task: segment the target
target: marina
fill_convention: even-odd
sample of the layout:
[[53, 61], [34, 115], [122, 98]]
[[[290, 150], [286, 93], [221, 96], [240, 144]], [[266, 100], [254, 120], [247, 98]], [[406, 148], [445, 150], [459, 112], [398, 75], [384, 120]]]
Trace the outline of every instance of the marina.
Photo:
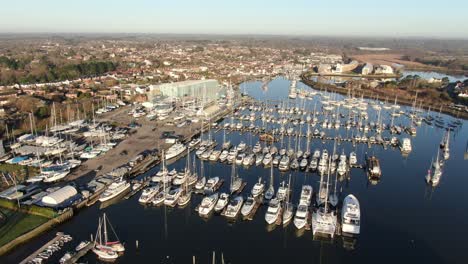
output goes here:
[[[454, 118], [402, 106], [398, 111], [404, 111], [398, 118], [393, 115], [394, 110], [377, 101], [355, 97], [351, 99], [341, 95], [313, 90], [301, 83], [297, 83], [297, 96], [290, 100], [290, 80], [278, 78], [269, 83], [269, 92], [261, 90], [261, 82], [249, 82], [240, 85], [257, 102], [240, 105], [216, 124], [202, 125], [206, 128], [199, 143], [189, 146], [189, 140], [175, 146], [163, 160], [168, 160], [168, 164], [157, 165], [136, 176], [132, 184], [122, 181], [109, 189], [116, 191], [102, 194], [103, 201], [127, 192], [125, 197], [102, 209], [95, 205], [84, 210], [72, 219], [24, 246], [25, 250], [48, 239], [55, 230], [61, 230], [83, 240], [96, 231], [96, 221], [104, 211], [111, 218], [120, 240], [126, 243], [125, 253], [118, 258], [119, 263], [170, 260], [175, 263], [187, 263], [195, 256], [202, 261], [208, 261], [212, 250], [222, 251], [229, 263], [245, 263], [244, 256], [236, 251], [255, 250], [257, 256], [248, 256], [260, 262], [282, 263], [297, 254], [306, 259], [328, 263], [361, 263], [378, 255], [390, 262], [398, 261], [393, 252], [398, 251], [409, 259], [426, 263], [455, 262], [463, 253], [453, 253], [452, 246], [462, 250], [465, 246], [462, 242], [456, 245], [438, 245], [436, 253], [429, 249], [434, 246], [432, 224], [423, 219], [445, 222], [443, 215], [450, 211], [436, 200], [441, 199], [463, 208], [466, 202], [451, 197], [463, 193], [462, 183], [468, 183], [468, 179], [457, 173], [468, 167], [463, 161], [467, 131], [466, 122], [451, 128]], [[426, 184], [427, 168], [439, 155], [439, 143], [447, 134], [450, 139], [441, 141], [450, 146], [450, 154], [444, 163], [438, 184]], [[157, 206], [139, 202], [142, 190], [156, 184], [160, 186], [153, 199], [164, 196], [164, 202]], [[182, 187], [192, 197], [184, 207], [167, 200], [168, 195], [177, 202]], [[221, 197], [209, 195], [229, 193], [229, 202], [222, 212], [215, 212], [216, 203]], [[441, 127], [424, 123], [418, 126], [416, 120], [430, 117], [443, 121]], [[185, 187], [186, 177], [174, 182], [183, 172], [196, 175], [198, 179]], [[265, 222], [269, 205], [274, 207], [272, 225]], [[15, 251], [4, 257], [7, 261], [21, 257], [23, 251]], [[266, 198], [268, 185], [274, 188], [273, 203]], [[79, 260], [94, 262], [96, 256], [90, 252]], [[454, 239], [447, 234], [438, 234], [438, 240], [447, 241]], [[365, 110], [345, 107], [344, 101], [353, 103]], [[395, 215], [404, 215], [405, 219], [398, 223], [394, 222]], [[160, 172], [162, 176], [159, 183], [150, 180]], [[454, 218], [456, 224], [462, 225], [464, 216]], [[253, 187], [262, 182], [264, 187], [254, 192]], [[300, 204], [302, 212], [295, 221], [295, 216]], [[236, 243], [253, 239], [256, 243]], [[249, 201], [251, 208], [240, 209]], [[293, 250], [284, 254], [279, 253], [286, 248]], [[251, 193], [258, 197], [249, 200]], [[314, 93], [308, 97], [304, 91]], [[205, 182], [197, 184], [205, 176]], [[194, 186], [203, 187], [200, 192]], [[188, 249], [180, 252], [180, 246]], [[285, 215], [291, 209], [292, 215]], [[129, 216], [133, 222], [126, 221]]]

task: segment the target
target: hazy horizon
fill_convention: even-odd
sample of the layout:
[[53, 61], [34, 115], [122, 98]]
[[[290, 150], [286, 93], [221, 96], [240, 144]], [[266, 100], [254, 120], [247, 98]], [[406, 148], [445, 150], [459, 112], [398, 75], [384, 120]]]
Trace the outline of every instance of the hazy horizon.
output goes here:
[[464, 39], [468, 38], [468, 25], [465, 21], [464, 11], [468, 10], [468, 3], [456, 0], [445, 1], [443, 6], [434, 0], [424, 1], [419, 0], [408, 2], [397, 0], [377, 7], [375, 1], [363, 0], [355, 3], [340, 0], [328, 3], [299, 0], [286, 2], [261, 0], [253, 2], [243, 0], [232, 2], [223, 2], [208, 0], [198, 2], [185, 0], [171, 2], [165, 1], [147, 1], [143, 0], [127, 2], [120, 0], [95, 2], [88, 0], [76, 2], [67, 2], [55, 0], [45, 1], [36, 1], [26, 0], [18, 2], [10, 2], [2, 6], [4, 12], [0, 19], [0, 33], [7, 34], [161, 34], [188, 35], [246, 35], [322, 37], [436, 38], [447, 38]]

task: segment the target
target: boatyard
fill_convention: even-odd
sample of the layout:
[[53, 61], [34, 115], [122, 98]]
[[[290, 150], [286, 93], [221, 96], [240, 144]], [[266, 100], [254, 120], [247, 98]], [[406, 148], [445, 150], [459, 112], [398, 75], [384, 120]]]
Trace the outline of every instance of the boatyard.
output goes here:
[[[282, 99], [262, 98], [266, 91], [255, 83], [248, 83], [254, 87], [246, 90], [236, 105], [224, 101], [208, 117], [188, 116], [187, 112], [173, 112], [162, 120], [134, 116], [143, 113], [150, 115], [150, 111], [139, 106], [127, 105], [96, 116], [91, 122], [111, 126], [115, 132], [126, 127], [125, 137], [103, 154], [85, 160], [66, 175], [61, 185], [77, 180], [92, 187], [94, 191], [69, 203], [72, 208], [82, 211], [66, 223], [54, 228], [50, 232], [62, 230], [78, 238], [75, 244], [94, 236], [93, 241], [65, 257], [62, 251], [63, 264], [98, 258], [108, 260], [137, 258], [140, 251], [144, 255], [153, 238], [146, 236], [141, 230], [132, 235], [126, 229], [135, 230], [133, 226], [123, 220], [127, 214], [139, 215], [140, 223], [149, 229], [153, 220], [158, 222], [157, 232], [166, 240], [173, 234], [183, 237], [185, 231], [197, 238], [213, 226], [220, 232], [239, 233], [252, 232], [263, 241], [284, 233], [289, 245], [307, 249], [312, 243], [326, 241], [341, 245], [348, 250], [355, 250], [360, 237], [367, 237], [376, 228], [368, 226], [370, 210], [376, 206], [368, 192], [395, 181], [397, 169], [391, 164], [411, 161], [414, 156], [430, 151], [431, 156], [422, 164], [416, 180], [411, 181], [431, 193], [444, 183], [446, 175], [451, 171], [455, 139], [465, 127], [460, 120], [420, 109], [415, 104], [410, 107], [400, 106], [397, 101], [383, 102], [356, 96], [343, 97], [337, 94], [314, 90], [296, 81], [279, 78], [271, 84]], [[24, 260], [28, 264], [59, 238], [54, 238]], [[72, 196], [86, 189], [65, 186], [54, 191]], [[71, 228], [82, 218], [87, 218], [87, 224], [79, 234]], [[430, 136], [438, 139], [425, 149], [421, 144]], [[68, 200], [58, 201], [59, 194], [45, 193], [60, 205]], [[191, 257], [198, 253], [191, 251], [180, 256]], [[50, 254], [51, 260], [59, 260], [59, 256]], [[286, 231], [295, 235], [286, 237]], [[18, 253], [13, 253], [9, 256], [16, 258]], [[51, 236], [45, 235], [39, 242]], [[249, 225], [260, 230], [253, 231]]]

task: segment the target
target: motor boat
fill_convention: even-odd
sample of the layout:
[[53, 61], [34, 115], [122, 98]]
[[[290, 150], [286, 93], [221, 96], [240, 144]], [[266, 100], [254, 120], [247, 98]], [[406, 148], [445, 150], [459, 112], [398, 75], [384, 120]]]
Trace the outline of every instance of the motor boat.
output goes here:
[[226, 207], [229, 202], [229, 194], [225, 193], [221, 193], [217, 202], [214, 208], [215, 212], [220, 212]]
[[200, 216], [205, 217], [209, 216], [209, 215], [215, 207], [217, 203], [219, 198], [219, 194], [217, 193], [215, 193], [211, 195], [204, 198], [203, 199], [198, 209], [198, 212]]
[[253, 186], [252, 191], [252, 195], [254, 198], [259, 196], [263, 194], [265, 185], [264, 184], [261, 180], [261, 178], [259, 178], [258, 182]]
[[251, 196], [247, 198], [243, 205], [241, 209], [241, 214], [243, 217], [247, 217], [253, 210], [257, 202], [256, 201], [254, 198], [254, 197]]
[[297, 208], [294, 218], [293, 222], [296, 228], [299, 230], [303, 229], [307, 224], [309, 213], [308, 205], [300, 203]]
[[230, 200], [230, 201], [225, 212], [225, 216], [232, 219], [237, 217], [241, 208], [243, 204], [243, 198], [242, 196], [238, 196], [234, 198]]
[[118, 182], [114, 182], [110, 185], [109, 186], [100, 197], [98, 201], [103, 202], [110, 200], [127, 191], [131, 189], [131, 184], [121, 178]]
[[342, 213], [341, 218], [342, 228], [342, 232], [350, 234], [357, 235], [360, 233], [360, 207], [359, 202], [355, 196], [351, 194], [346, 196], [343, 202]]
[[269, 205], [267, 211], [265, 215], [265, 221], [270, 225], [276, 222], [280, 215], [281, 211], [281, 205], [279, 200], [275, 198], [274, 198], [270, 200]]

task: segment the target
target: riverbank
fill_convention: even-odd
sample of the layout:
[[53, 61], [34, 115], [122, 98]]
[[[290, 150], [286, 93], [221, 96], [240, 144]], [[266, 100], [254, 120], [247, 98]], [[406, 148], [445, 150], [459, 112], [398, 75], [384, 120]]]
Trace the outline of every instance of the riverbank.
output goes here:
[[[345, 88], [339, 87], [335, 85], [319, 83], [323, 87], [330, 92], [335, 92], [343, 95], [354, 94], [357, 96], [372, 99], [381, 98], [378, 100], [382, 101], [386, 98], [392, 98], [396, 95], [393, 93], [389, 93], [385, 89], [375, 90], [355, 88]], [[449, 108], [449, 102], [441, 104], [421, 105], [420, 107], [425, 110], [429, 110], [429, 108], [434, 111], [440, 110], [443, 113], [459, 118], [466, 119], [468, 120], [468, 112], [459, 111], [454, 109]], [[304, 73], [301, 77], [301, 81], [308, 86], [314, 89], [322, 90], [319, 88], [317, 88], [317, 82], [310, 80]], [[398, 97], [398, 104], [410, 106], [414, 104], [414, 98], [408, 98]]]

